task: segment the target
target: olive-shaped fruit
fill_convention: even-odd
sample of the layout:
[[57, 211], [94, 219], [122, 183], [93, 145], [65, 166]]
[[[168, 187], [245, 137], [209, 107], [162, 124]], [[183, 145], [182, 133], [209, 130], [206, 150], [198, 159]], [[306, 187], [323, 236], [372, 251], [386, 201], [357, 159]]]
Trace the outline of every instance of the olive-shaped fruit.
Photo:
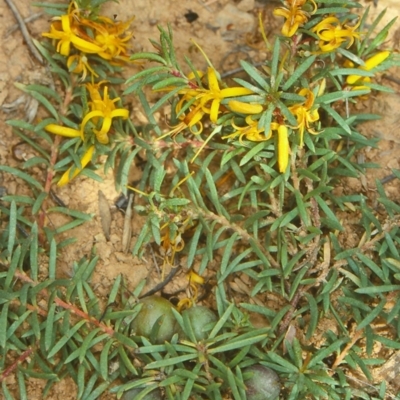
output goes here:
[[251, 372], [253, 375], [248, 379], [244, 381], [246, 388], [246, 394], [247, 400], [274, 400], [278, 399], [280, 393], [281, 387], [278, 375], [271, 369], [259, 364], [258, 364], [248, 367], [243, 370], [243, 373]]
[[214, 312], [208, 308], [204, 306], [195, 306], [183, 311], [183, 314], [187, 314], [194, 332], [195, 337], [197, 341], [202, 340], [206, 338], [210, 330], [204, 331], [205, 326], [212, 323], [216, 323], [218, 319]]
[[162, 343], [171, 339], [176, 330], [176, 320], [172, 311], [174, 306], [168, 300], [158, 296], [150, 296], [140, 300], [142, 307], [135, 319], [132, 321], [131, 328], [134, 333], [139, 336], [143, 336], [149, 339], [153, 329], [157, 329], [156, 323], [160, 324], [158, 331], [154, 338], [156, 343]]
[[[141, 388], [134, 388], [125, 392], [121, 398], [121, 400], [135, 400], [137, 399], [137, 395], [144, 390]], [[161, 392], [159, 388], [157, 388], [152, 391], [144, 396], [142, 400], [162, 400], [162, 396]]]

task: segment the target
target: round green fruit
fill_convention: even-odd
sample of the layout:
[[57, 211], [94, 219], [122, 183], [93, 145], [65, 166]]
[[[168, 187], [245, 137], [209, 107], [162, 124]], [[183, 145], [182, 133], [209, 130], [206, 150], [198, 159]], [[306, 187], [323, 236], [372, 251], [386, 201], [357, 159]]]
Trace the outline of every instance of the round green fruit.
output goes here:
[[[170, 340], [176, 331], [176, 320], [172, 311], [174, 306], [167, 300], [158, 296], [150, 296], [140, 300], [142, 307], [138, 314], [131, 324], [131, 328], [135, 335], [147, 337], [150, 338], [152, 332], [156, 332], [154, 339], [155, 343], [163, 343]], [[158, 331], [156, 324], [159, 324]]]
[[272, 370], [262, 365], [257, 364], [252, 366], [248, 367], [243, 370], [243, 373], [251, 372], [253, 375], [248, 379], [244, 381], [246, 388], [246, 394], [247, 400], [274, 400], [278, 399], [280, 393], [281, 387], [278, 375]]
[[[139, 393], [143, 391], [143, 389], [141, 388], [133, 388], [133, 389], [126, 391], [121, 398], [121, 400], [136, 400]], [[142, 400], [162, 400], [162, 395], [160, 389], [157, 388], [152, 391], [144, 396]]]
[[183, 311], [183, 315], [188, 315], [191, 325], [193, 329], [196, 340], [199, 341], [204, 339], [208, 336], [209, 330], [204, 331], [204, 327], [209, 324], [213, 323], [214, 326], [218, 319], [214, 312], [204, 306], [195, 306]]

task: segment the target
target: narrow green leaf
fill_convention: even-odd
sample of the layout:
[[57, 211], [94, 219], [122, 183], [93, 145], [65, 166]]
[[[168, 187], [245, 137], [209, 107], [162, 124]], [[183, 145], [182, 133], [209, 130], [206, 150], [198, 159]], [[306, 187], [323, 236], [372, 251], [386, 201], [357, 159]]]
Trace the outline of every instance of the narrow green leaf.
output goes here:
[[8, 321], [8, 315], [9, 305], [10, 303], [6, 302], [8, 303], [3, 304], [0, 316], [0, 348], [6, 349], [7, 330], [8, 326], [7, 319]]
[[[144, 59], [158, 62], [164, 65], [168, 65], [167, 64], [163, 57], [156, 53], [148, 52], [139, 52], [141, 53], [136, 53], [130, 56], [130, 60], [135, 60]], [[161, 68], [159, 67], [154, 67], [157, 68]]]
[[317, 303], [315, 299], [312, 294], [306, 293], [304, 294], [307, 299], [309, 306], [309, 312], [310, 318], [308, 328], [306, 334], [306, 340], [310, 340], [314, 333], [318, 323], [319, 317], [319, 312]]
[[191, 360], [197, 358], [197, 354], [186, 354], [188, 355], [184, 355], [167, 359], [152, 362], [148, 364], [143, 368], [146, 369], [156, 369], [163, 368], [168, 366], [175, 365], [179, 363]]
[[339, 339], [332, 343], [331, 345], [316, 352], [308, 365], [308, 369], [311, 369], [319, 363], [325, 358], [331, 355], [340, 348], [341, 345], [345, 343], [346, 339]]
[[15, 273], [21, 260], [21, 255], [22, 251], [21, 246], [17, 246], [14, 251], [12, 257], [10, 265], [8, 269], [6, 278], [4, 283], [4, 287], [2, 287], [6, 290], [9, 290], [12, 284], [12, 283], [15, 279]]
[[251, 345], [260, 342], [265, 339], [266, 339], [266, 335], [264, 333], [263, 335], [259, 335], [254, 337], [247, 338], [242, 340], [238, 340], [232, 341], [232, 340], [227, 342], [227, 343], [220, 346], [214, 348], [208, 349], [208, 353], [210, 354], [214, 354], [222, 352], [225, 352]]
[[314, 62], [317, 56], [313, 55], [308, 57], [307, 57], [303, 63], [299, 65], [286, 82], [283, 86], [281, 90], [286, 91], [301, 77], [302, 77]]
[[277, 364], [284, 368], [287, 372], [288, 373], [298, 373], [298, 368], [294, 365], [276, 353], [272, 351], [268, 351], [267, 353], [270, 360], [276, 364]]
[[100, 370], [102, 378], [106, 381], [108, 380], [108, 376], [109, 364], [108, 359], [109, 361], [109, 355], [110, 349], [114, 342], [113, 340], [108, 340], [104, 346], [101, 353], [100, 358]]
[[76, 333], [86, 322], [85, 320], [81, 320], [75, 325], [70, 329], [68, 331], [65, 336], [62, 337], [54, 346], [51, 350], [48, 355], [48, 359], [51, 359], [56, 353], [62, 349], [65, 345]]
[[49, 195], [45, 192], [41, 192], [36, 199], [36, 200], [32, 208], [32, 214], [35, 215], [40, 209], [42, 205], [42, 204], [47, 197]]
[[243, 156], [239, 164], [241, 167], [246, 164], [251, 160], [260, 152], [264, 149], [265, 145], [265, 143], [264, 142], [260, 142], [255, 146], [248, 152]]
[[218, 333], [221, 329], [230, 316], [235, 306], [233, 303], [231, 303], [226, 310], [219, 320], [210, 333], [209, 336], [210, 339], [214, 338]]
[[15, 201], [12, 201], [10, 207], [10, 212], [8, 230], [8, 243], [7, 247], [8, 253], [11, 257], [16, 239], [16, 229], [18, 216], [17, 215], [17, 209]]
[[220, 203], [218, 194], [213, 177], [211, 173], [208, 168], [206, 169], [205, 170], [205, 174], [208, 190], [209, 188], [210, 199], [215, 207], [219, 215], [224, 215], [223, 212], [222, 207]]
[[30, 275], [33, 280], [36, 281], [38, 280], [38, 227], [36, 222], [32, 225], [31, 234], [31, 240], [29, 257], [30, 263]]
[[55, 318], [56, 304], [52, 303], [48, 312], [45, 329], [44, 343], [46, 351], [48, 351], [53, 343], [54, 322]]
[[381, 302], [375, 307], [374, 307], [372, 311], [357, 325], [356, 330], [360, 330], [364, 328], [371, 323], [374, 319], [380, 315], [386, 303], [386, 299], [385, 298], [381, 300]]
[[400, 285], [383, 285], [381, 286], [374, 286], [366, 287], [355, 289], [356, 294], [357, 293], [364, 294], [378, 294], [388, 292], [394, 292], [400, 290]]
[[243, 60], [240, 60], [240, 63], [245, 72], [256, 82], [260, 85], [260, 87], [264, 89], [268, 89], [270, 87], [266, 80], [262, 77], [261, 73], [252, 65]]

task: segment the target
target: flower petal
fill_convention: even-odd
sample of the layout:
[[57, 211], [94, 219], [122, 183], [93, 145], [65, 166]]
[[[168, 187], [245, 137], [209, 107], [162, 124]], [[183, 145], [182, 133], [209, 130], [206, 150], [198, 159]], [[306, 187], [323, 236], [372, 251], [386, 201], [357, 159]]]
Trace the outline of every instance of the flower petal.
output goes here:
[[286, 126], [284, 125], [279, 125], [278, 132], [278, 162], [279, 172], [283, 174], [286, 170], [288, 165], [289, 159], [289, 149], [288, 130]]
[[86, 151], [81, 160], [81, 164], [82, 168], [81, 169], [76, 167], [70, 167], [62, 176], [57, 184], [57, 186], [63, 186], [68, 183], [81, 172], [86, 165], [91, 161], [93, 154], [94, 150], [94, 146], [90, 146], [88, 150]]
[[44, 127], [45, 130], [51, 133], [66, 137], [70, 137], [72, 138], [81, 136], [81, 132], [78, 130], [71, 128], [55, 124], [50, 124]]

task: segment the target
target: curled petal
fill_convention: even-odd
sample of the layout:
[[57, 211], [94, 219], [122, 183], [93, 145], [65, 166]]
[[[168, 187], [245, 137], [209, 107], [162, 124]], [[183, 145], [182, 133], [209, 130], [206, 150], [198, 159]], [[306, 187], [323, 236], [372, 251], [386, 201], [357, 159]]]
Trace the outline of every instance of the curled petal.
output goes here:
[[217, 122], [219, 109], [220, 104], [220, 100], [218, 99], [214, 99], [212, 102], [210, 112], [210, 121], [214, 123], [216, 123]]
[[219, 86], [217, 77], [216, 73], [214, 69], [210, 67], [208, 67], [207, 78], [208, 76], [209, 89], [214, 92], [219, 92]]
[[62, 136], [67, 137], [73, 138], [74, 137], [78, 137], [82, 136], [80, 131], [75, 129], [55, 124], [50, 124], [44, 127], [44, 129], [48, 132]]
[[90, 146], [88, 150], [86, 151], [81, 160], [81, 164], [82, 168], [71, 167], [64, 173], [57, 184], [57, 186], [63, 186], [68, 183], [82, 171], [91, 160], [93, 155], [94, 150], [94, 146]]
[[116, 117], [120, 117], [124, 119], [127, 119], [129, 116], [129, 111], [126, 109], [116, 109], [112, 111], [110, 115], [112, 119], [113, 118]]
[[81, 135], [83, 136], [84, 129], [86, 125], [92, 118], [99, 117], [103, 117], [104, 115], [105, 114], [101, 111], [99, 110], [95, 110], [90, 112], [84, 117], [84, 118], [81, 125]]
[[365, 66], [361, 68], [364, 69], [368, 71], [378, 66], [379, 65], [389, 57], [391, 53], [390, 51], [382, 51], [369, 58], [369, 59], [365, 61]]
[[288, 130], [286, 126], [284, 125], [279, 125], [278, 132], [278, 162], [279, 172], [283, 174], [286, 170], [288, 165], [289, 157], [289, 149]]
[[258, 114], [262, 112], [264, 107], [260, 104], [251, 104], [234, 100], [228, 102], [228, 105], [230, 109], [234, 112], [240, 113], [243, 114]]
[[190, 270], [190, 272], [188, 274], [188, 278], [190, 283], [203, 285], [204, 283], [205, 282], [203, 277], [202, 277], [192, 270]]
[[102, 52], [102, 48], [95, 44], [82, 39], [77, 36], [73, 34], [71, 36], [71, 43], [73, 43], [74, 47], [79, 50], [85, 53], [92, 53], [94, 54]]

